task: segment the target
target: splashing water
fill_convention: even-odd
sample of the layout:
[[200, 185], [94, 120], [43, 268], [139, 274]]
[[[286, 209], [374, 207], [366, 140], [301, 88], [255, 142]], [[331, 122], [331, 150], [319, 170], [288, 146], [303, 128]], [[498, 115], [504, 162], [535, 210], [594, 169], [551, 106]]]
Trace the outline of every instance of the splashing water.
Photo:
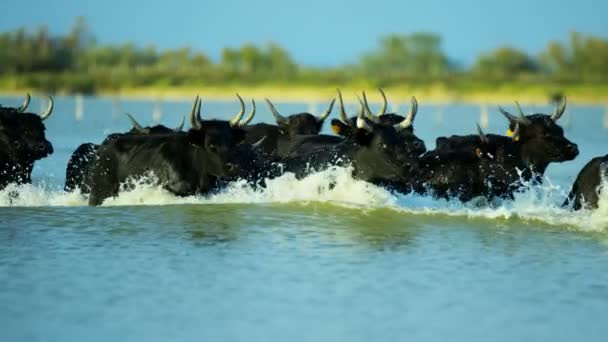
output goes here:
[[[496, 219], [518, 219], [531, 222], [542, 222], [546, 224], [571, 228], [584, 231], [602, 231], [608, 229], [608, 194], [604, 193], [599, 196], [598, 209], [592, 211], [584, 210], [574, 212], [561, 206], [567, 190], [555, 185], [547, 178], [543, 184], [537, 185], [525, 184], [525, 191], [515, 193], [515, 200], [507, 200], [489, 204], [484, 201], [472, 201], [464, 204], [457, 200], [445, 200], [414, 194], [405, 195], [391, 192], [383, 188], [352, 178], [352, 167], [332, 167], [326, 170], [314, 173], [298, 181], [293, 173], [287, 173], [277, 178], [266, 180], [266, 187], [262, 188], [250, 184], [243, 180], [233, 182], [217, 193], [205, 196], [178, 197], [161, 188], [151, 176], [133, 182], [127, 187], [122, 187], [118, 196], [104, 200], [103, 206], [198, 204], [257, 203], [322, 202], [326, 202], [351, 208], [371, 210], [384, 208], [398, 211], [408, 215], [445, 215], [457, 217]], [[87, 197], [78, 192], [68, 193], [43, 184], [35, 185], [11, 185], [0, 192], [0, 206], [87, 206]]]

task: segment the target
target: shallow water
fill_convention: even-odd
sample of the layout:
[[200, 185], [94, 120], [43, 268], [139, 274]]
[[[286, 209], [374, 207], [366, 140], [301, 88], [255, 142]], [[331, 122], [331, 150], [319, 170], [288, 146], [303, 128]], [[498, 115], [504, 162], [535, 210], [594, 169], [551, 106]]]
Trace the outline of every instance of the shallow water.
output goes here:
[[[47, 122], [48, 136], [55, 146], [55, 154], [35, 165], [34, 184], [0, 191], [0, 325], [4, 341], [133, 340], [304, 340], [415, 340], [446, 341], [493, 340], [605, 341], [608, 331], [606, 315], [608, 304], [608, 197], [596, 212], [571, 213], [558, 207], [578, 171], [592, 156], [606, 154], [607, 131], [603, 127], [603, 109], [598, 107], [570, 106], [571, 117], [562, 118], [567, 137], [579, 144], [581, 155], [574, 161], [550, 166], [545, 184], [493, 208], [394, 194], [351, 178], [347, 169], [333, 169], [296, 181], [290, 174], [269, 182], [268, 189], [260, 191], [238, 182], [218, 195], [202, 198], [177, 198], [161, 190], [141, 185], [98, 208], [87, 208], [85, 197], [61, 192], [67, 160], [79, 142], [99, 142], [109, 132], [128, 130], [130, 124], [120, 113], [130, 111], [144, 124], [152, 123], [153, 102], [123, 101], [112, 107], [113, 100], [86, 98], [83, 120], [74, 119], [74, 98], [59, 98], [54, 115]], [[427, 106], [421, 101], [415, 132], [432, 148], [435, 136], [473, 132], [480, 108], [471, 105]], [[161, 123], [176, 127], [189, 108], [189, 102], [163, 102]], [[237, 109], [237, 104], [211, 102], [203, 106], [204, 116], [226, 118]], [[501, 133], [507, 125], [491, 107], [489, 132]], [[308, 109], [308, 104], [277, 104], [285, 113]], [[256, 121], [270, 121], [270, 113], [260, 104]], [[19, 98], [0, 98], [2, 104], [18, 104]], [[7, 194], [15, 190], [21, 195], [12, 201]]]

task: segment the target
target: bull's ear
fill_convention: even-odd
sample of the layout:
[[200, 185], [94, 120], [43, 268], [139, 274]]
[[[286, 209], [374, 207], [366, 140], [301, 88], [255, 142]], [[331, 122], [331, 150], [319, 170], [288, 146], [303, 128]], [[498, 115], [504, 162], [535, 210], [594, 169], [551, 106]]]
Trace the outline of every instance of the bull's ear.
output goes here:
[[354, 135], [355, 142], [359, 145], [365, 146], [369, 146], [373, 137], [372, 133], [371, 133], [365, 129], [357, 128]]
[[334, 134], [338, 135], [343, 136], [347, 135], [347, 130], [350, 128], [346, 124], [341, 121], [336, 119], [332, 119], [331, 122], [331, 128]]
[[238, 128], [233, 128], [232, 131], [233, 142], [235, 145], [238, 144], [242, 143], [245, 139], [246, 138], [246, 134], [245, 130]]

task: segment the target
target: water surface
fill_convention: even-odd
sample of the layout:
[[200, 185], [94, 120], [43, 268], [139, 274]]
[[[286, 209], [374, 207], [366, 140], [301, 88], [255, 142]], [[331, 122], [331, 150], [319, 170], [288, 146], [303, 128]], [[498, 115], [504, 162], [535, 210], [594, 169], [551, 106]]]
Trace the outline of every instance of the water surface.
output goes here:
[[[66, 161], [79, 142], [100, 142], [107, 133], [130, 129], [121, 112], [130, 112], [145, 125], [153, 123], [154, 102], [85, 98], [84, 117], [79, 121], [74, 117], [75, 99], [58, 97], [54, 115], [45, 123], [56, 153], [35, 165], [34, 184], [0, 192], [0, 325], [4, 341], [129, 341], [133, 340], [230, 341], [273, 340], [318, 341], [422, 340], [427, 341], [513, 340], [604, 341], [608, 335], [608, 197], [596, 212], [571, 213], [558, 207], [579, 169], [593, 156], [607, 154], [602, 108], [572, 105], [563, 121], [567, 137], [579, 144], [581, 155], [574, 161], [550, 166], [545, 184], [492, 208], [394, 194], [351, 178], [347, 169], [331, 169], [297, 182], [290, 174], [270, 182], [267, 190], [255, 190], [241, 182], [211, 197], [177, 198], [158, 189], [141, 186], [97, 208], [85, 207], [86, 199], [77, 194], [62, 193]], [[460, 103], [442, 107], [425, 105], [421, 98], [415, 133], [432, 149], [435, 136], [473, 132], [479, 117], [479, 107]], [[162, 103], [160, 122], [176, 127], [189, 110], [190, 102], [179, 101]], [[203, 116], [228, 119], [238, 108], [236, 103], [205, 102]], [[502, 133], [507, 124], [492, 107], [487, 132]], [[307, 110], [310, 104], [275, 103], [285, 113]], [[256, 121], [270, 121], [271, 114], [260, 105]], [[18, 98], [0, 98], [0, 104], [18, 104]], [[17, 189], [20, 198], [11, 201], [7, 193]], [[326, 104], [317, 104], [320, 113]]]

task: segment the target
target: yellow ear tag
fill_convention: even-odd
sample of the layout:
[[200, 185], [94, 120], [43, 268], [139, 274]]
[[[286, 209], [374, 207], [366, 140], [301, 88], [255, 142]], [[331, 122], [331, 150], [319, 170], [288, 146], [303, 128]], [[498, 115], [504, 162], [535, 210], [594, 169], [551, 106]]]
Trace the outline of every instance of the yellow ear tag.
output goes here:
[[339, 135], [341, 131], [341, 127], [338, 125], [336, 125], [332, 124], [331, 126], [332, 130], [335, 134]]
[[519, 142], [519, 135], [514, 137], [513, 134], [515, 133], [510, 129], [508, 129], [506, 133], [507, 136], [512, 137], [512, 140], [517, 142], [518, 140]]

